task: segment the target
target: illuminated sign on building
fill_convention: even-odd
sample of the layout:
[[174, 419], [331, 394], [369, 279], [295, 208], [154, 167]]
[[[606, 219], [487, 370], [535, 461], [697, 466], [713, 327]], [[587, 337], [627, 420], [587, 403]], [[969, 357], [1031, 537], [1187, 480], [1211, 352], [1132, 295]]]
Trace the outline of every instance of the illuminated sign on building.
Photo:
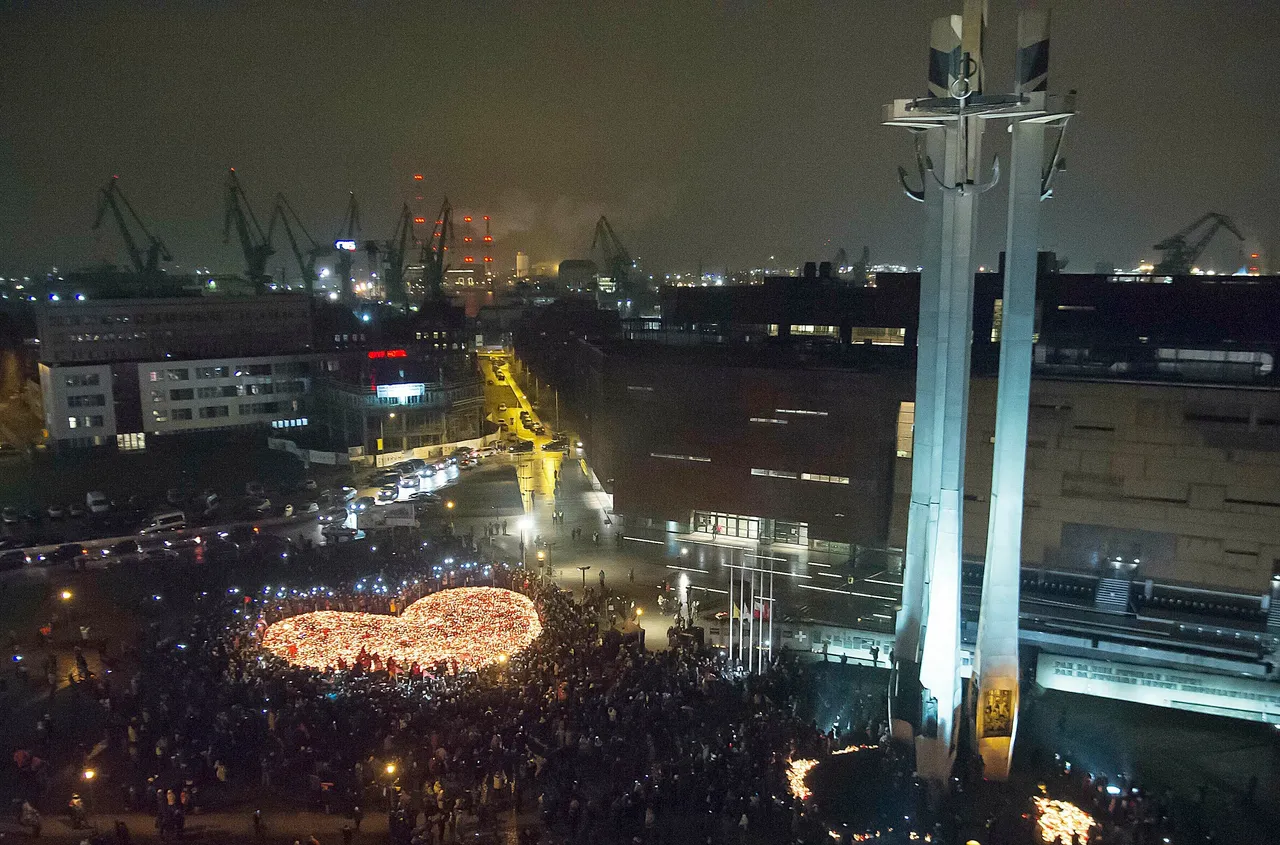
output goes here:
[[376, 386], [376, 394], [378, 399], [392, 399], [402, 402], [411, 398], [419, 398], [425, 396], [425, 383], [404, 383], [402, 384], [380, 385]]
[[388, 350], [372, 350], [367, 353], [367, 357], [372, 360], [376, 359], [393, 358], [407, 358], [407, 351], [404, 349], [392, 349]]
[[338, 240], [333, 244], [337, 250], [353, 252], [357, 250], [357, 244], [355, 240]]

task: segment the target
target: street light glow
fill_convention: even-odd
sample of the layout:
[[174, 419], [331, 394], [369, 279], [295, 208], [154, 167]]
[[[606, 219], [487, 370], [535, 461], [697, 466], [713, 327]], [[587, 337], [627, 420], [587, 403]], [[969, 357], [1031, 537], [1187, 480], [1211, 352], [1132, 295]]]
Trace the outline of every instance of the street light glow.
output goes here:
[[396, 771], [396, 767], [394, 763], [388, 763], [385, 768], [386, 773], [389, 775], [394, 775]]
[[72, 592], [68, 590], [62, 590], [60, 594], [60, 598], [65, 601], [72, 599]]
[[96, 771], [93, 769], [87, 769], [83, 771], [83, 776], [86, 781], [92, 781], [96, 776]]

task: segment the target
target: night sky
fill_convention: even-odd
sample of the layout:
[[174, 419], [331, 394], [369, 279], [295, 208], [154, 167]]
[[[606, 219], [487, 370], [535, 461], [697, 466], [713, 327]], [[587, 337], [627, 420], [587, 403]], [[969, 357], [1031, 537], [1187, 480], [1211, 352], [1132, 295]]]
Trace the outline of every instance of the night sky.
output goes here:
[[[91, 232], [97, 191], [112, 175], [184, 267], [240, 270], [238, 252], [222, 243], [222, 184], [227, 166], [236, 167], [260, 217], [277, 191], [284, 191], [320, 241], [333, 238], [351, 190], [362, 203], [365, 237], [387, 237], [419, 171], [428, 207], [447, 194], [458, 209], [493, 215], [498, 266], [509, 267], [518, 248], [540, 263], [583, 255], [601, 212], [649, 269], [736, 268], [828, 258], [842, 245], [853, 255], [868, 243], [874, 261], [916, 263], [923, 216], [898, 190], [895, 167], [910, 160], [907, 134], [878, 125], [883, 102], [923, 93], [929, 20], [962, 7], [960, 1], [861, 0], [857, 2], [383, 3], [67, 3], [4, 3], [0, 32], [0, 273], [76, 267], [124, 255], [115, 231]], [[1211, 209], [1232, 216], [1273, 267], [1280, 267], [1280, 115], [1280, 2], [1061, 0], [1054, 7], [1052, 89], [1080, 93], [1065, 152], [1069, 166], [1049, 204], [1042, 246], [1070, 258], [1070, 270], [1090, 272], [1098, 260], [1126, 267], [1155, 255], [1149, 245]], [[988, 62], [994, 88], [1010, 88], [1014, 27], [1013, 0], [992, 0]], [[1003, 239], [1003, 202], [984, 203], [979, 260], [993, 264]], [[1220, 270], [1240, 265], [1241, 250], [1222, 237], [1206, 259]], [[988, 152], [1006, 143], [1004, 134], [989, 133]]]

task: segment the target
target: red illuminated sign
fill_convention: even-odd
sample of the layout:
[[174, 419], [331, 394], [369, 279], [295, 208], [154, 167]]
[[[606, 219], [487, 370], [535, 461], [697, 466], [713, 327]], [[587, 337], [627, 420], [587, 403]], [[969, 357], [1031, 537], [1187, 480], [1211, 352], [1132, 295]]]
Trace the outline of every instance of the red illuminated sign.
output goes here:
[[407, 351], [404, 349], [392, 349], [390, 350], [374, 350], [367, 353], [368, 359], [398, 358], [403, 358], [407, 357]]

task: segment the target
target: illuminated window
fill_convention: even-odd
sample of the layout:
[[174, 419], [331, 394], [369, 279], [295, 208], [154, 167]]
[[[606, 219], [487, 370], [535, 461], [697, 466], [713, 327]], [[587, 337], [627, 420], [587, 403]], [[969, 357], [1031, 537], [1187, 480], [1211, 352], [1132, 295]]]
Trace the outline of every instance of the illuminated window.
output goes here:
[[900, 346], [905, 344], [906, 328], [894, 327], [852, 327], [850, 331], [850, 343], [855, 344], [887, 345]]
[[999, 343], [1001, 335], [1003, 302], [1002, 299], [996, 298], [993, 304], [993, 314], [992, 327], [990, 337], [991, 343]]
[[897, 422], [897, 441], [896, 456], [901, 457], [911, 457], [913, 453], [912, 449], [913, 439], [915, 402], [901, 402]]
[[712, 458], [708, 457], [672, 454], [664, 453], [650, 453], [650, 457], [668, 460], [690, 461], [693, 462], [710, 463]]
[[824, 417], [828, 416], [828, 412], [818, 410], [796, 409], [776, 409], [774, 413], [782, 415], [805, 416], [820, 416]]
[[765, 417], [749, 417], [749, 422], [754, 423], [777, 424], [784, 425], [789, 424], [787, 420]]
[[820, 474], [806, 473], [801, 473], [800, 480], [828, 483], [848, 485], [850, 481], [849, 477]]
[[771, 477], [789, 479], [798, 479], [798, 473], [778, 470], [756, 468], [752, 468], [750, 474], [754, 476]]
[[146, 448], [145, 437], [145, 433], [128, 433], [116, 435], [118, 449], [126, 451], [143, 450]]

